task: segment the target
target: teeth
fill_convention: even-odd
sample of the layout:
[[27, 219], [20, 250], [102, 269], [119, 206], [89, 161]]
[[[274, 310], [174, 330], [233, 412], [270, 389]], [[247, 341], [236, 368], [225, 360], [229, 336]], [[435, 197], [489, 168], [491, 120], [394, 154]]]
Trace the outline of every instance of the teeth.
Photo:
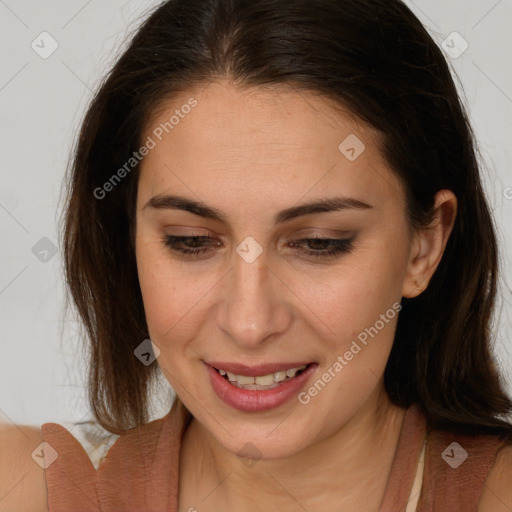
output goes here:
[[276, 382], [280, 382], [285, 380], [287, 376], [287, 372], [285, 371], [278, 371], [274, 373], [274, 381]]
[[[255, 384], [258, 385], [262, 385], [266, 386], [270, 385], [274, 383], [274, 374], [270, 374], [263, 376], [259, 376], [255, 378]], [[237, 381], [240, 382], [240, 380]]]
[[239, 384], [255, 384], [255, 378], [253, 377], [248, 376], [236, 375], [236, 379]]
[[235, 386], [246, 389], [257, 390], [271, 389], [277, 386], [279, 383], [291, 378], [295, 377], [298, 372], [305, 369], [307, 365], [305, 365], [300, 367], [284, 370], [261, 376], [253, 377], [234, 374], [221, 369], [218, 370], [221, 376], [227, 375], [229, 381], [233, 383]]
[[279, 386], [281, 384], [277, 383], [273, 383], [273, 384], [269, 386], [252, 384], [248, 385], [243, 385], [238, 383], [238, 382], [234, 382], [231, 384], [239, 388], [247, 390], [267, 390], [272, 389]]

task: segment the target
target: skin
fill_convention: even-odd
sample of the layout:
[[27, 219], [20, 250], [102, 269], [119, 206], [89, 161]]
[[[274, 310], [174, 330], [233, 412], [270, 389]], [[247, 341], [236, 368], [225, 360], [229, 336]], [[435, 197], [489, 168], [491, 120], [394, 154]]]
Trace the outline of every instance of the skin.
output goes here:
[[[167, 379], [194, 417], [184, 439], [180, 458], [179, 511], [259, 510], [331, 510], [334, 502], [341, 511], [377, 510], [383, 496], [405, 411], [391, 404], [384, 389], [383, 374], [393, 341], [397, 317], [389, 321], [320, 393], [305, 405], [294, 399], [275, 409], [256, 413], [241, 412], [227, 405], [213, 392], [203, 360], [233, 361], [253, 365], [264, 362], [313, 361], [319, 365], [309, 383], [315, 382], [358, 337], [403, 297], [413, 297], [424, 291], [441, 258], [456, 215], [456, 198], [448, 189], [437, 193], [432, 228], [410, 233], [405, 214], [405, 198], [402, 184], [384, 160], [378, 148], [378, 133], [322, 96], [285, 87], [242, 89], [221, 79], [165, 102], [147, 123], [143, 141], [193, 95], [198, 105], [144, 157], [139, 178], [136, 219], [136, 252], [139, 277], [151, 339], [161, 351], [157, 361]], [[350, 209], [312, 214], [275, 225], [273, 216], [284, 208], [340, 194], [371, 204], [371, 209]], [[223, 212], [228, 224], [181, 210], [144, 207], [152, 197], [172, 193], [200, 201]], [[290, 242], [313, 237], [354, 238], [351, 251], [323, 259], [302, 255], [313, 245], [289, 246]], [[207, 254], [195, 258], [180, 255], [164, 244], [165, 235], [212, 237]], [[234, 250], [249, 235], [264, 249], [254, 262], [248, 263]], [[365, 150], [352, 162], [337, 147], [352, 133], [364, 142]], [[257, 461], [251, 465], [237, 453], [249, 442], [258, 449]]]

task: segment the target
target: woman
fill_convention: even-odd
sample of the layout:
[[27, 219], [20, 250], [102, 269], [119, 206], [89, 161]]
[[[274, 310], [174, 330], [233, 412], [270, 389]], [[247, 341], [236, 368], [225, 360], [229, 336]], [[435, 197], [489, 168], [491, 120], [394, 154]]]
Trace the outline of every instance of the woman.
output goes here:
[[[467, 511], [493, 512], [512, 509], [511, 400], [504, 391], [491, 353], [489, 325], [496, 293], [497, 249], [491, 216], [482, 190], [471, 129], [441, 51], [409, 9], [398, 0], [278, 0], [172, 0], [161, 5], [144, 23], [103, 84], [86, 114], [73, 162], [64, 231], [66, 274], [72, 297], [87, 330], [91, 349], [90, 403], [100, 426], [120, 436], [95, 467], [72, 434], [59, 424], [43, 424], [46, 498], [37, 510], [131, 510], [216, 511], [220, 510]], [[147, 398], [151, 383], [160, 370], [178, 395], [166, 417], [148, 423]], [[36, 491], [43, 496], [40, 475]]]

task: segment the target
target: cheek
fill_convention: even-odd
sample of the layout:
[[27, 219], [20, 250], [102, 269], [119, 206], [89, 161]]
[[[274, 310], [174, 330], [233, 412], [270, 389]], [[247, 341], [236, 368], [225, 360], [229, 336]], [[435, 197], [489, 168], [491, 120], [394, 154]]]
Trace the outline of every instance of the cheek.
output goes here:
[[143, 238], [138, 241], [136, 250], [138, 274], [148, 327], [151, 339], [161, 348], [165, 346], [167, 338], [179, 339], [192, 335], [198, 323], [194, 321], [201, 310], [200, 305], [209, 288], [209, 281], [195, 278], [193, 269], [187, 268], [180, 263], [176, 264], [172, 262], [161, 242], [152, 240], [146, 242]]
[[157, 344], [179, 324], [180, 319], [184, 318], [194, 300], [197, 288], [197, 284], [172, 267], [170, 259], [160, 241], [148, 240], [142, 238], [137, 241], [136, 249], [138, 274], [146, 318], [151, 338]]
[[[347, 259], [345, 264], [332, 268], [324, 275], [313, 274], [301, 276], [296, 282], [300, 284], [297, 290], [304, 302], [303, 313], [311, 319], [326, 340], [330, 340], [332, 349], [338, 351], [364, 330], [372, 326], [395, 304], [400, 303], [405, 260], [400, 250], [371, 247], [360, 248], [358, 255]], [[388, 316], [394, 317], [393, 309]]]

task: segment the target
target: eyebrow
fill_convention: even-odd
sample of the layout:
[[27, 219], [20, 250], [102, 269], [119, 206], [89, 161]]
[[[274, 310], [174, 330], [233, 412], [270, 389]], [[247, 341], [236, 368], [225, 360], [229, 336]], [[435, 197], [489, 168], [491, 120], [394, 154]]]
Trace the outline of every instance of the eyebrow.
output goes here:
[[[320, 199], [313, 202], [298, 205], [280, 211], [274, 217], [274, 223], [279, 224], [300, 217], [317, 213], [330, 212], [351, 209], [365, 210], [374, 208], [367, 203], [357, 199], [348, 197], [332, 197], [330, 198]], [[219, 221], [229, 226], [227, 219], [221, 211], [196, 200], [176, 195], [158, 195], [148, 200], [143, 209], [149, 208], [156, 209], [176, 209], [190, 212], [202, 217]]]

